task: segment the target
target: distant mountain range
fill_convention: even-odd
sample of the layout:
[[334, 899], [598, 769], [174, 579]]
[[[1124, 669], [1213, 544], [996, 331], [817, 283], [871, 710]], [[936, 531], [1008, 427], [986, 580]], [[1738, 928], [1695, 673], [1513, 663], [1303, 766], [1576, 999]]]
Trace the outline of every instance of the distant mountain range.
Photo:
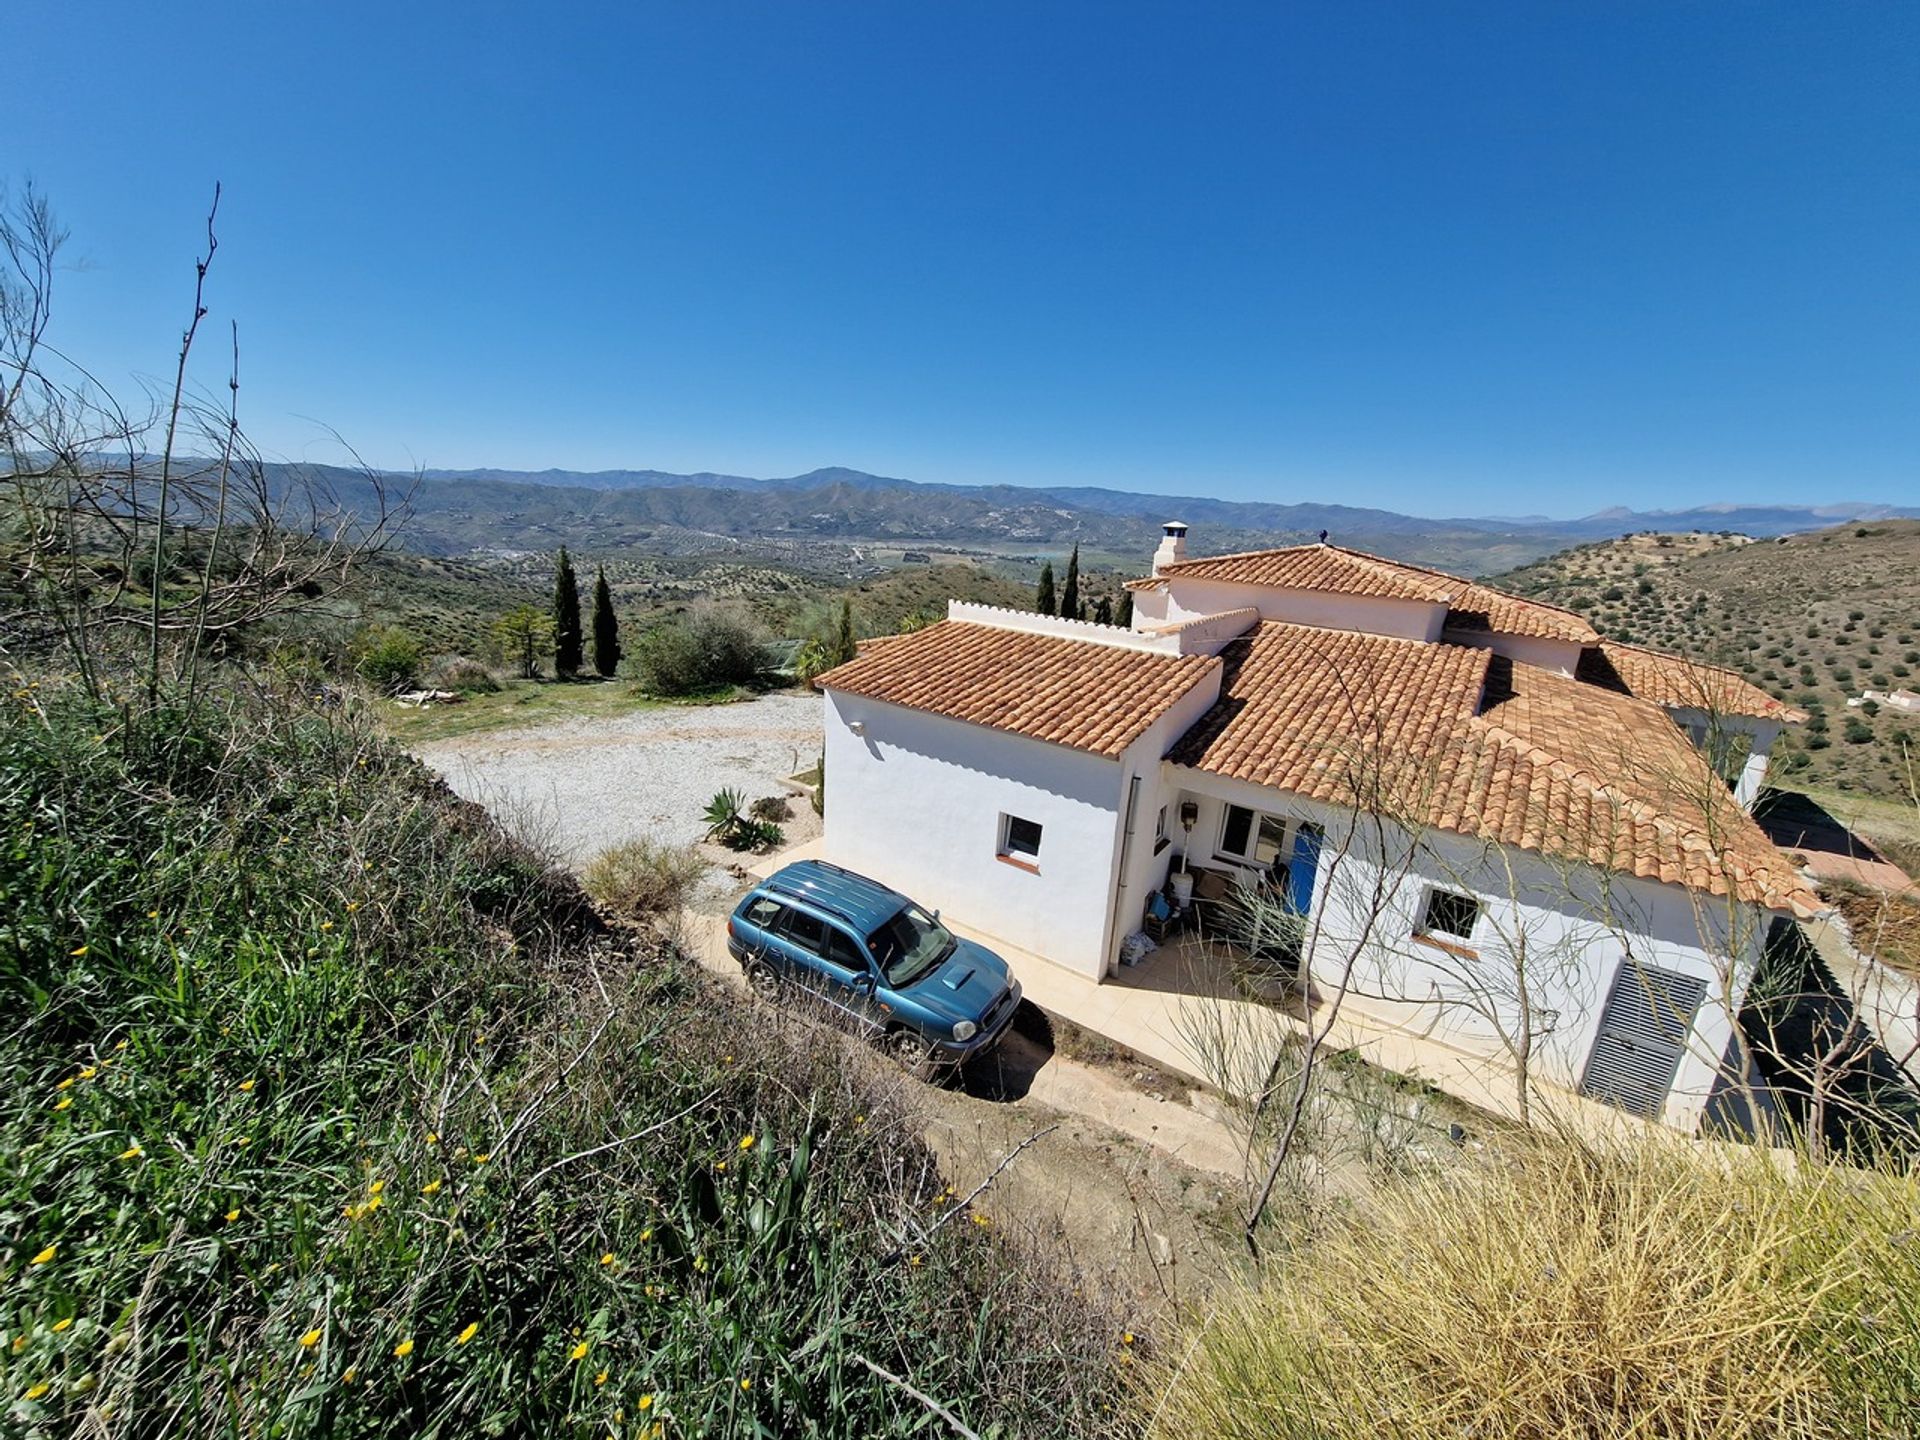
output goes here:
[[[412, 487], [412, 513], [398, 539], [404, 548], [437, 555], [553, 549], [564, 543], [586, 553], [611, 555], [631, 549], [679, 556], [731, 551], [842, 569], [851, 552], [895, 547], [1013, 558], [1057, 554], [1078, 543], [1095, 563], [1140, 564], [1152, 553], [1162, 520], [1187, 521], [1196, 555], [1290, 543], [1326, 532], [1342, 543], [1474, 575], [1503, 571], [1579, 543], [1647, 530], [1706, 530], [1775, 537], [1858, 519], [1920, 518], [1920, 508], [1867, 503], [1796, 506], [1726, 504], [1652, 513], [1615, 508], [1570, 521], [1541, 517], [1419, 517], [1340, 504], [1251, 502], [1084, 487], [930, 484], [835, 467], [789, 477], [757, 478], [713, 473], [431, 470], [419, 477], [387, 476], [389, 490]], [[301, 467], [350, 507], [364, 511], [374, 504], [373, 486], [364, 475], [342, 469]]]

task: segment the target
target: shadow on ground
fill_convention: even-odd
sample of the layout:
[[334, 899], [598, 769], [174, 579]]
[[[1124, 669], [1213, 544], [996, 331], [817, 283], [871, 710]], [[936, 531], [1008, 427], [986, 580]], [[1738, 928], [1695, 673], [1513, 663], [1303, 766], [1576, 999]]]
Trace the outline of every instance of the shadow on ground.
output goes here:
[[1050, 1019], [1033, 1003], [1023, 999], [1005, 1036], [991, 1052], [967, 1062], [948, 1083], [973, 1098], [1002, 1103], [1016, 1102], [1027, 1095], [1038, 1072], [1054, 1057], [1054, 1040]]

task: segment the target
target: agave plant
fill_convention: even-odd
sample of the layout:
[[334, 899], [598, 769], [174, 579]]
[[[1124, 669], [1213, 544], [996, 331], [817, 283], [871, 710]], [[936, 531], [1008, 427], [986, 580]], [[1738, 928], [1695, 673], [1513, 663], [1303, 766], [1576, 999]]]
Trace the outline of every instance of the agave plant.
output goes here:
[[702, 818], [709, 825], [705, 835], [708, 840], [727, 843], [743, 824], [742, 808], [744, 804], [744, 795], [740, 791], [728, 788], [717, 792], [707, 803]]

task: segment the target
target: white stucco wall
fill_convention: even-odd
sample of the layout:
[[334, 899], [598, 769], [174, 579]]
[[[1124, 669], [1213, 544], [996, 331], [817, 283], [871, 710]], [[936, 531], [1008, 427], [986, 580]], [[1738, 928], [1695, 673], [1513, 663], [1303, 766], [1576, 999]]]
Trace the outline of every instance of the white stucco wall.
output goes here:
[[1539, 637], [1516, 636], [1482, 631], [1446, 629], [1443, 638], [1450, 643], [1489, 649], [1502, 656], [1567, 677], [1575, 675], [1583, 647], [1571, 642]]
[[[882, 881], [987, 933], [1094, 978], [1103, 973], [1125, 785], [1122, 762], [873, 700], [828, 691], [825, 723], [826, 789], [825, 858]], [[1044, 827], [1036, 871], [998, 859], [1001, 815], [1015, 814]]]
[[1285, 589], [1176, 576], [1165, 579], [1166, 592], [1136, 592], [1134, 628], [1146, 628], [1247, 607], [1255, 608], [1263, 619], [1426, 641], [1438, 640], [1448, 607], [1440, 603], [1347, 595], [1333, 592]]
[[[1536, 1035], [1531, 1059], [1537, 1077], [1568, 1088], [1577, 1088], [1594, 1044], [1607, 994], [1622, 963], [1637, 963], [1700, 978], [1708, 990], [1661, 1119], [1680, 1130], [1694, 1129], [1726, 1057], [1741, 996], [1757, 962], [1768, 916], [1761, 911], [1696, 896], [1684, 889], [1550, 862], [1508, 847], [1511, 874], [1493, 852], [1464, 837], [1430, 830], [1408, 864], [1406, 833], [1389, 831], [1385, 863], [1367, 826], [1343, 858], [1339, 852], [1350, 816], [1299, 797], [1169, 766], [1172, 789], [1197, 799], [1201, 812], [1194, 831], [1193, 864], [1222, 864], [1213, 853], [1227, 803], [1318, 823], [1326, 829], [1309, 932], [1313, 973], [1322, 990], [1339, 985], [1356, 944], [1360, 955], [1348, 978], [1351, 993], [1371, 1012], [1464, 1050], [1495, 1055], [1503, 1048], [1493, 1016], [1515, 1033], [1520, 1010], [1511, 956], [1521, 946], [1527, 954]], [[1472, 893], [1484, 906], [1465, 959], [1414, 939], [1429, 890], [1433, 886]], [[1385, 897], [1371, 923], [1377, 887]]]

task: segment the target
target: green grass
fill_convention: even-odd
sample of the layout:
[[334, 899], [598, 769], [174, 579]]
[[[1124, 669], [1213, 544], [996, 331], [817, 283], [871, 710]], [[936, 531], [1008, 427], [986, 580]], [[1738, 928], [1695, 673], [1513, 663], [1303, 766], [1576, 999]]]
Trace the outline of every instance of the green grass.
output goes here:
[[938, 1227], [941, 1184], [893, 1075], [806, 1030], [775, 1028], [676, 960], [643, 953], [605, 931], [578, 894], [429, 779], [360, 717], [256, 700], [140, 716], [23, 684], [0, 720], [0, 1003], [0, 1406], [10, 1432], [236, 1435], [656, 1434], [909, 1435], [933, 1429], [927, 1408], [866, 1363], [906, 1378], [989, 1434], [1105, 1434], [1119, 1320], [968, 1216]]
[[376, 703], [382, 725], [397, 739], [411, 746], [493, 731], [548, 724], [567, 719], [609, 719], [657, 707], [664, 701], [640, 694], [629, 680], [596, 681], [570, 682], [513, 680], [504, 682], [498, 692], [465, 695], [460, 703], [415, 708], [384, 700]]

